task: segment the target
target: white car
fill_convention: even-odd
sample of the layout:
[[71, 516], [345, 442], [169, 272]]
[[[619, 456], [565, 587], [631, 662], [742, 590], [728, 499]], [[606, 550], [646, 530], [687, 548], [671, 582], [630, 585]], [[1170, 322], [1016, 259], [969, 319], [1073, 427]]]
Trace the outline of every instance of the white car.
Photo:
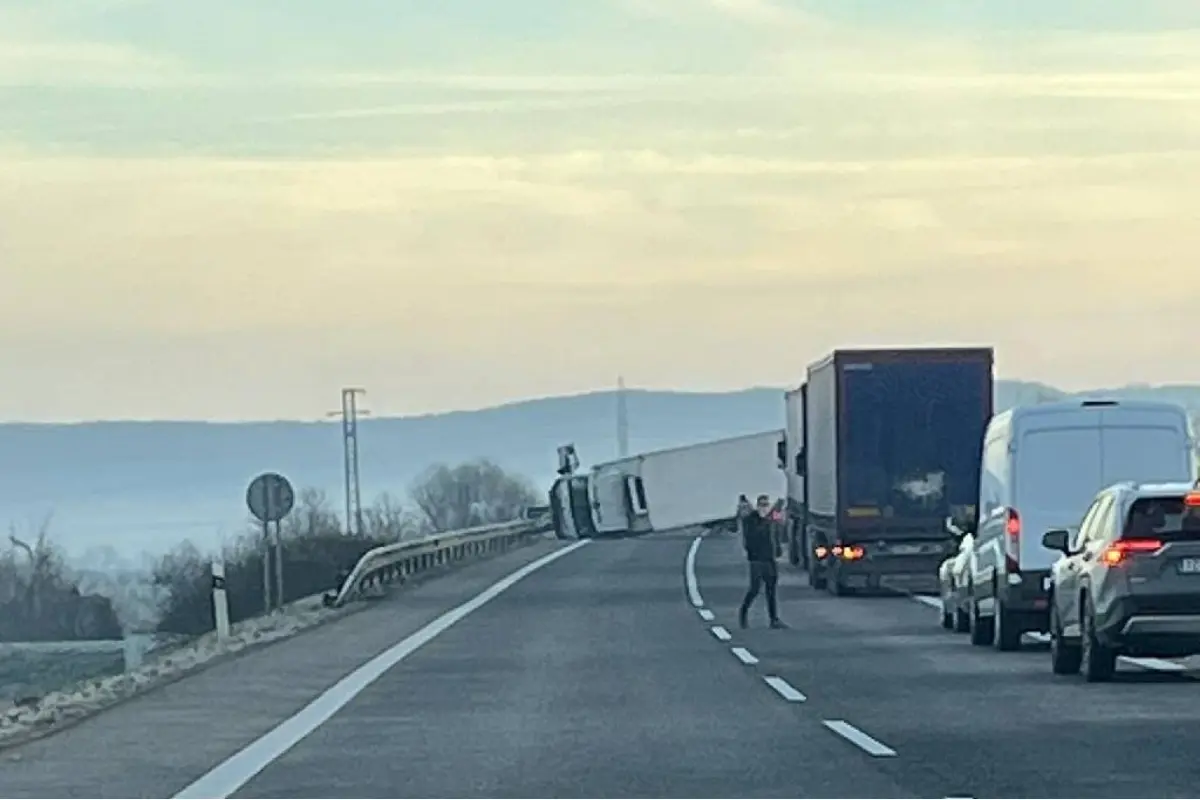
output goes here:
[[968, 588], [974, 545], [974, 535], [955, 529], [951, 531], [959, 538], [959, 548], [956, 553], [947, 557], [939, 567], [939, 585], [942, 608], [941, 615], [942, 628], [964, 634], [969, 631]]

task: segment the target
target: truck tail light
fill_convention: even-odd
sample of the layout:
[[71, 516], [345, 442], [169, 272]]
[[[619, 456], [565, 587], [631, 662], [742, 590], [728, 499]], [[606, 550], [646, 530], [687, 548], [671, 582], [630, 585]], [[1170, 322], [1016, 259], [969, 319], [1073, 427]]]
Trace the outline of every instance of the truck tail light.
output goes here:
[[835, 545], [831, 552], [834, 557], [849, 561], [861, 559], [865, 556], [865, 548], [857, 545]]

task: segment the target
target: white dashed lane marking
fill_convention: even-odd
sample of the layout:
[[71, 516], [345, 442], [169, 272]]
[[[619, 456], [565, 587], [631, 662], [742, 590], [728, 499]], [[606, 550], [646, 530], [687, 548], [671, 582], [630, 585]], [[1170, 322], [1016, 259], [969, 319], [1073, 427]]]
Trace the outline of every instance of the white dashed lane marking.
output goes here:
[[713, 621], [715, 617], [714, 613], [710, 610], [706, 608], [698, 608], [698, 613], [701, 618], [706, 621]]
[[893, 757], [897, 755], [896, 751], [887, 746], [845, 721], [841, 720], [824, 720], [823, 724], [832, 731], [858, 747], [873, 757]]
[[784, 699], [790, 702], [805, 702], [807, 697], [782, 678], [777, 676], [764, 676], [763, 680]]
[[711, 631], [716, 638], [721, 641], [730, 641], [732, 637], [728, 630], [722, 626], [716, 625], [718, 626], [712, 626]]
[[759, 659], [744, 647], [732, 647], [731, 651], [743, 664], [752, 665], [759, 663]]

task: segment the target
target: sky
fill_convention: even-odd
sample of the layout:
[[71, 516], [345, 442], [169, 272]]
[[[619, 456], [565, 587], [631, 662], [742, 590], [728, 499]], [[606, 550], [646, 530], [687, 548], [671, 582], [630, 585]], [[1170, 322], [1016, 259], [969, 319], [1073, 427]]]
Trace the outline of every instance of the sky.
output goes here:
[[1042, 380], [1070, 390], [1135, 382], [1200, 382], [1200, 358], [1187, 355], [1200, 297], [1200, 5], [1191, 0], [470, 0], [0, 0], [0, 420], [318, 418], [338, 406], [341, 386], [365, 386], [373, 413], [422, 413], [611, 387], [620, 373], [631, 387], [712, 390], [799, 383], [806, 365], [839, 345], [993, 344], [1000, 377]]

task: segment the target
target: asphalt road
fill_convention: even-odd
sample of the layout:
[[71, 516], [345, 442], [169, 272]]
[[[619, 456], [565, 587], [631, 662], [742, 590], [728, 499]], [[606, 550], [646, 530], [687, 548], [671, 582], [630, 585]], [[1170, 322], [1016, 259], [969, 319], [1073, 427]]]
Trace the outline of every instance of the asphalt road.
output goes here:
[[[737, 543], [727, 539], [706, 539], [698, 549], [696, 572], [703, 599], [734, 634], [729, 646], [743, 646], [758, 659], [757, 670], [779, 676], [807, 696], [804, 713], [813, 720], [843, 720], [896, 754], [878, 757], [861, 754], [904, 790], [923, 797], [1195, 797], [1200, 786], [1200, 690], [1199, 673], [1170, 673], [1123, 664], [1116, 681], [1106, 685], [1051, 674], [1046, 644], [1028, 643], [1016, 654], [970, 646], [966, 636], [942, 630], [934, 605], [903, 596], [837, 598], [807, 588], [801, 574], [784, 567], [781, 614], [792, 630], [764, 630], [764, 619], [744, 632], [731, 625], [742, 590], [743, 567], [736, 563]], [[849, 761], [861, 753], [844, 753]]]
[[236, 794], [240, 797], [690, 797], [905, 796], [900, 787], [865, 761], [848, 773], [845, 746], [793, 704], [786, 703], [710, 635], [685, 597], [684, 562], [692, 536], [662, 536], [592, 543], [539, 570], [441, 634], [382, 676], [321, 728], [261, 772]]
[[[908, 597], [835, 598], [810, 590], [785, 566], [782, 613], [791, 630], [767, 630], [761, 605], [746, 632], [735, 626], [745, 568], [734, 538], [677, 534], [590, 543], [565, 553], [556, 545], [467, 568], [315, 632], [229, 662], [25, 749], [23, 761], [0, 760], [0, 796], [172, 796], [190, 785], [188, 796], [299, 797], [1189, 797], [1200, 782], [1200, 684], [1186, 676], [1128, 667], [1111, 686], [1051, 676], [1044, 646], [1009, 654], [969, 646], [965, 637], [941, 630], [935, 610]], [[494, 583], [519, 568], [527, 572], [518, 582]], [[230, 697], [233, 682], [256, 688]]]

